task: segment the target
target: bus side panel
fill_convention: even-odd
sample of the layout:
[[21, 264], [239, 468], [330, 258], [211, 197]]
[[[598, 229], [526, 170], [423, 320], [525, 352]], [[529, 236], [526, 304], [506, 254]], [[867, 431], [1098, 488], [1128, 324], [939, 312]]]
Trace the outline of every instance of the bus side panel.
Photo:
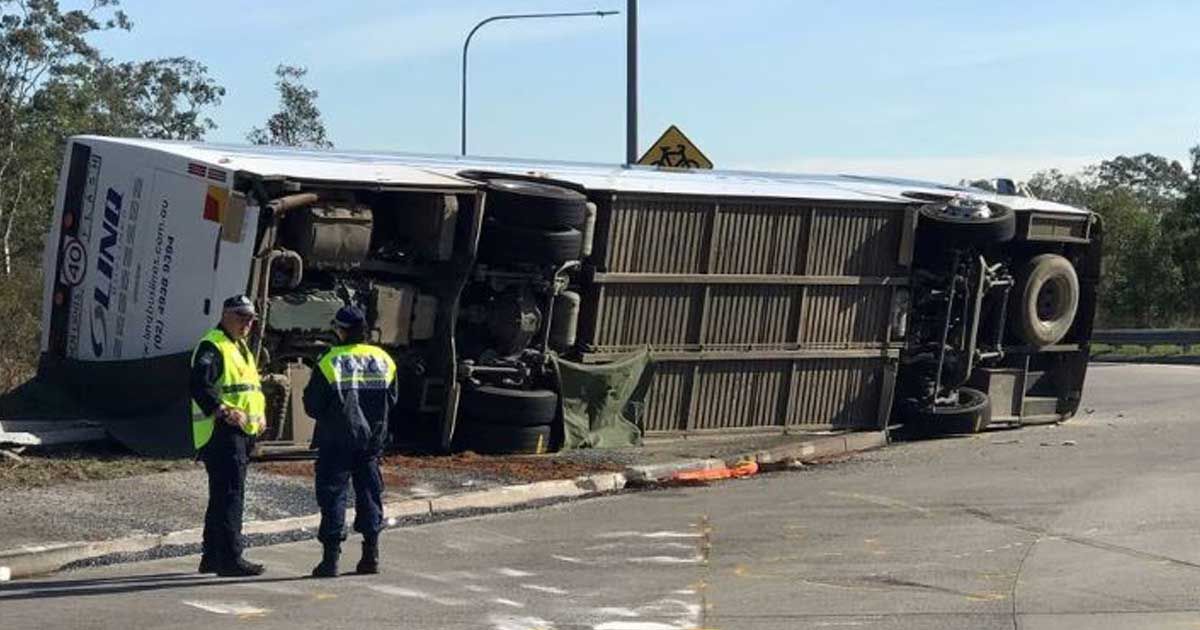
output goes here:
[[155, 357], [187, 351], [201, 333], [215, 321], [214, 299], [245, 290], [253, 244], [253, 226], [258, 212], [230, 193], [226, 181], [213, 181], [206, 166], [145, 149], [99, 141], [90, 144], [74, 143], [68, 153], [56, 230], [62, 234], [54, 245], [56, 264], [46, 283], [47, 351], [61, 360], [112, 361]]
[[59, 209], [48, 245], [44, 308], [42, 375], [63, 384], [95, 412], [127, 415], [162, 407], [185, 398], [188, 355], [197, 338], [217, 320], [221, 298], [246, 290], [257, 212], [229, 192], [228, 173], [149, 149], [90, 139], [70, 143], [60, 183]]
[[656, 378], [647, 406], [646, 429], [652, 433], [755, 430], [770, 428], [879, 428], [890, 410], [893, 369], [900, 345], [890, 329], [898, 291], [908, 284], [908, 270], [901, 265], [906, 213], [902, 204], [849, 204], [786, 199], [689, 197], [680, 195], [619, 195], [595, 200], [600, 210], [592, 281], [584, 286], [585, 306], [581, 321], [583, 361], [604, 361], [648, 345], [655, 350]]

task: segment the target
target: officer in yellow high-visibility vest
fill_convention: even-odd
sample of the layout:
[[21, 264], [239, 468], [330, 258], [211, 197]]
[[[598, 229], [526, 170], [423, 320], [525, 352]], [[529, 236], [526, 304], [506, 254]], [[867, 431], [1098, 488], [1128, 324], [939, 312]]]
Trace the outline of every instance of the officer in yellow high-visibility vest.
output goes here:
[[378, 460], [388, 440], [389, 417], [398, 400], [398, 391], [395, 362], [382, 348], [366, 343], [366, 316], [357, 306], [345, 306], [338, 311], [332, 324], [339, 342], [319, 359], [303, 395], [305, 410], [316, 422], [312, 444], [319, 450], [315, 470], [316, 498], [322, 512], [318, 536], [324, 550], [323, 559], [313, 571], [315, 577], [336, 577], [341, 542], [345, 539], [345, 519], [348, 485], [352, 480], [355, 496], [354, 530], [363, 535], [362, 557], [356, 568], [359, 574], [373, 574], [379, 571], [378, 537], [383, 525], [382, 498], [383, 486]]
[[225, 300], [219, 325], [206, 333], [192, 353], [190, 388], [193, 442], [208, 472], [209, 495], [203, 534], [203, 554], [198, 571], [223, 576], [249, 576], [262, 574], [264, 567], [243, 558], [242, 524], [246, 473], [254, 437], [265, 429], [265, 402], [255, 361], [246, 341], [256, 315], [254, 303], [243, 294]]

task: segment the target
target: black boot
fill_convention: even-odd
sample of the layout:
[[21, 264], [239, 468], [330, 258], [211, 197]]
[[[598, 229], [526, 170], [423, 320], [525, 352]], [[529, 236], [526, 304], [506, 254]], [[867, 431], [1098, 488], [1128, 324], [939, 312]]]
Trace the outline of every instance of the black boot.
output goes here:
[[224, 563], [216, 568], [217, 575], [223, 577], [245, 577], [261, 575], [265, 570], [263, 565], [249, 561], [241, 557], [238, 557], [231, 561]]
[[219, 564], [215, 558], [208, 554], [203, 554], [199, 565], [198, 572], [202, 574], [207, 574], [216, 573]]
[[330, 578], [338, 576], [338, 559], [340, 555], [340, 544], [325, 544], [324, 548], [322, 561], [313, 569], [311, 576], [321, 578]]
[[357, 574], [375, 574], [379, 573], [379, 558], [378, 539], [373, 537], [371, 538], [364, 538], [362, 549], [362, 557], [356, 567]]

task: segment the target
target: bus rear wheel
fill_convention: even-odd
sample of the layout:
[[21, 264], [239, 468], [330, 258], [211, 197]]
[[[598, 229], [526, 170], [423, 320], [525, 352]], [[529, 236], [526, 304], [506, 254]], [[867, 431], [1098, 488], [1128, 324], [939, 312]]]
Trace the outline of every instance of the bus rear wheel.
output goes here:
[[939, 203], [926, 204], [919, 209], [919, 230], [933, 238], [934, 242], [949, 248], [960, 246], [982, 246], [1010, 241], [1016, 233], [1015, 215], [1011, 208], [1000, 204], [989, 203], [969, 198], [955, 197]]
[[991, 406], [989, 397], [984, 392], [968, 387], [958, 387], [957, 392], [957, 399], [954, 403], [934, 406], [914, 412], [910, 419], [922, 434], [960, 434], [979, 433], [986, 429], [991, 420]]

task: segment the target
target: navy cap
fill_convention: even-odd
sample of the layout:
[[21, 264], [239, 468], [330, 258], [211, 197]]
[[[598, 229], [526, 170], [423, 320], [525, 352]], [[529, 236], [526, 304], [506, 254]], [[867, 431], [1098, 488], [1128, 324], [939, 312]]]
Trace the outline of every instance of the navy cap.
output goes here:
[[335, 327], [344, 328], [354, 328], [363, 326], [367, 317], [361, 308], [352, 305], [342, 307], [338, 310], [332, 323]]
[[256, 316], [256, 310], [253, 301], [243, 294], [239, 294], [226, 299], [223, 304], [223, 310], [237, 313], [245, 315]]

